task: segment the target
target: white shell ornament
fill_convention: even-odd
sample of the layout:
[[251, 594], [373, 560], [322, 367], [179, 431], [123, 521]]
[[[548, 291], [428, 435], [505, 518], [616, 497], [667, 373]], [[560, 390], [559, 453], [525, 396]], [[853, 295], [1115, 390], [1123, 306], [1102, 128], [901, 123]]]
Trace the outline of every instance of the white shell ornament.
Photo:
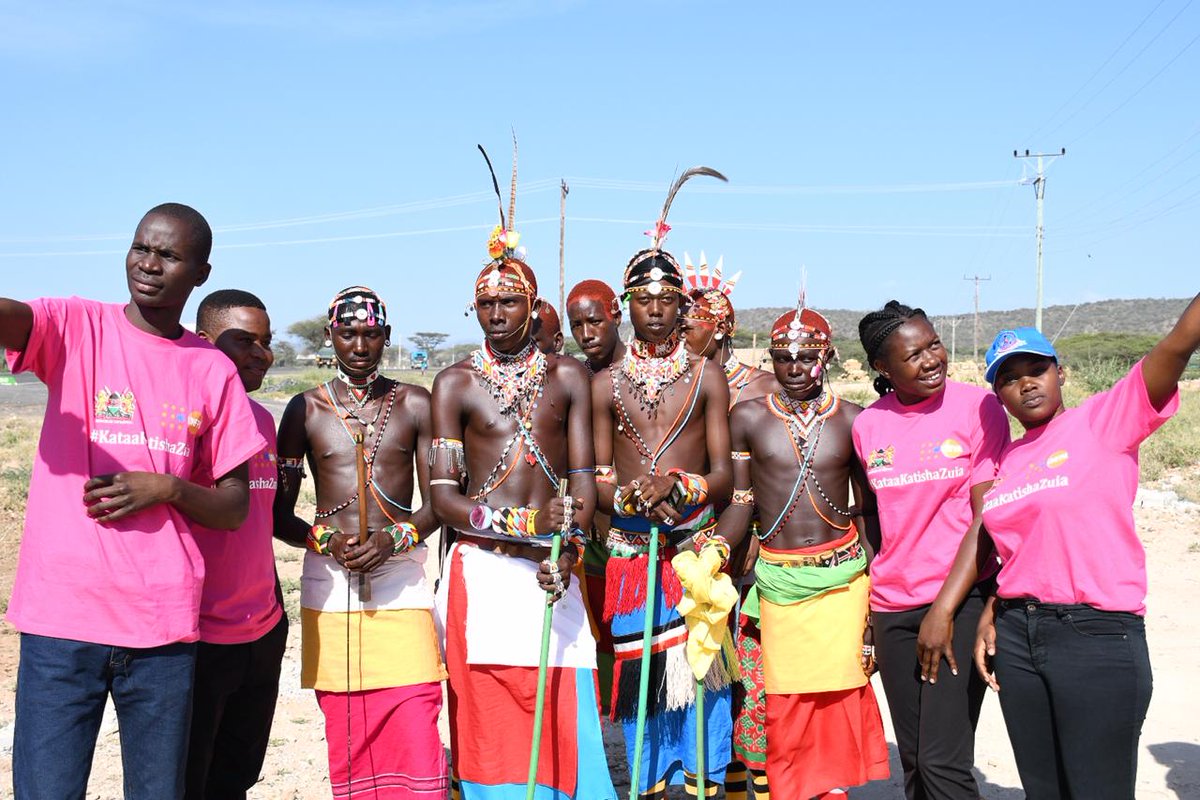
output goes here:
[[359, 320], [366, 320], [368, 315], [367, 309], [363, 308], [358, 308], [354, 313], [355, 318]]
[[651, 280], [656, 282], [661, 280], [664, 276], [662, 269], [658, 267], [653, 267], [649, 272], [649, 276]]
[[656, 280], [647, 285], [647, 289], [648, 293], [655, 296], [661, 294], [663, 290], [662, 284]]

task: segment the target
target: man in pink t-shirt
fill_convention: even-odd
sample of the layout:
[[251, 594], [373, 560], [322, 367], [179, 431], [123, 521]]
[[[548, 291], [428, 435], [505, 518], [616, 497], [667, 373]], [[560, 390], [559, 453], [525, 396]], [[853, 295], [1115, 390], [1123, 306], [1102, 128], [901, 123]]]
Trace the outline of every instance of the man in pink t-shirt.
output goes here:
[[[245, 798], [247, 790], [257, 782], [266, 752], [277, 699], [281, 664], [286, 649], [288, 622], [280, 603], [274, 562], [272, 509], [278, 480], [275, 425], [271, 412], [251, 399], [250, 403], [258, 430], [268, 445], [249, 461], [250, 510], [245, 522], [235, 533], [196, 528], [194, 534], [205, 563], [205, 582], [201, 603], [185, 799]], [[197, 333], [230, 357], [247, 392], [257, 391], [273, 361], [270, 319], [261, 300], [248, 292], [229, 288], [211, 293], [201, 301], [197, 314]]]
[[[236, 371], [225, 356], [178, 323], [189, 295], [208, 278], [212, 231], [202, 216], [187, 206], [166, 203], [150, 210], [139, 224], [125, 261], [130, 300], [125, 306], [71, 298], [22, 302], [0, 298], [0, 339], [13, 372], [31, 371], [49, 387], [49, 398], [29, 489], [25, 527], [7, 620], [22, 633], [13, 752], [13, 785], [16, 798], [83, 798], [105, 701], [111, 693], [121, 729], [126, 799], [181, 797], [204, 566], [190, 528], [196, 524], [227, 531], [242, 525], [248, 511], [248, 460], [264, 447]], [[201, 472], [214, 477], [200, 484], [191, 479]]]

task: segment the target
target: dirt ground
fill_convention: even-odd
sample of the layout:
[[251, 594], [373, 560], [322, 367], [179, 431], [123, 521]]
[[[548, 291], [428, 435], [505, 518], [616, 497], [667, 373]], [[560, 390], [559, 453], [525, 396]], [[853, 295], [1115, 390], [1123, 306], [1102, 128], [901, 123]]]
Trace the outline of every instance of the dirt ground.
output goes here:
[[[1141, 740], [1137, 798], [1200, 799], [1200, 694], [1188, 689], [1200, 660], [1200, 628], [1191, 605], [1200, 594], [1200, 506], [1181, 501], [1167, 488], [1143, 488], [1135, 514], [1146, 549], [1150, 584], [1147, 624], [1155, 680], [1154, 695]], [[277, 561], [293, 625], [284, 662], [281, 691], [262, 779], [249, 795], [264, 800], [329, 798], [322, 717], [311, 692], [299, 689], [299, 602], [300, 552], [277, 543]], [[1023, 797], [996, 697], [987, 697], [976, 742], [976, 762], [982, 797], [988, 800], [1016, 800]], [[18, 636], [9, 625], [0, 623], [0, 797], [11, 797], [11, 747], [14, 694], [18, 656]], [[106, 719], [96, 749], [87, 798], [97, 800], [121, 797], [120, 738], [114, 718]], [[21, 518], [10, 509], [0, 516], [0, 603], [6, 604], [12, 581]], [[33, 386], [0, 386], [0, 424], [15, 418], [40, 419], [42, 397]], [[902, 798], [899, 764], [892, 744], [892, 778], [854, 790], [850, 796], [862, 800]], [[620, 733], [606, 726], [609, 760], [620, 791], [628, 792]], [[1200, 480], [1200, 467], [1170, 476], [1175, 482]], [[0, 470], [20, 469], [8, 453], [0, 453]], [[886, 700], [876, 678], [875, 689], [882, 706]], [[889, 742], [894, 743], [885, 707], [884, 716]]]

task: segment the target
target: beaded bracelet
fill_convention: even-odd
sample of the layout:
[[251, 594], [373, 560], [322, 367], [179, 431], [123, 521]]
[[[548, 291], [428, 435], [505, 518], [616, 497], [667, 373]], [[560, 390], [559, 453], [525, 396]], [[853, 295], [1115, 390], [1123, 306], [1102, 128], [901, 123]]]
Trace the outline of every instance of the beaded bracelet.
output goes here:
[[491, 525], [493, 531], [502, 535], [520, 538], [527, 538], [535, 535], [535, 525], [538, 509], [526, 507], [504, 507], [493, 510]]
[[667, 474], [676, 477], [676, 483], [682, 494], [685, 505], [696, 505], [704, 503], [708, 495], [708, 486], [707, 481], [703, 476], [691, 473], [678, 469], [670, 469]]
[[731, 451], [731, 459], [734, 461], [749, 461], [751, 458], [751, 454], [747, 451]]
[[[635, 515], [637, 511], [637, 507], [633, 496], [633, 492], [629, 490], [629, 485], [622, 486], [617, 484], [613, 498], [613, 516], [628, 517]], [[619, 500], [624, 496], [625, 498], [623, 502]]]
[[341, 529], [333, 526], [319, 524], [313, 526], [308, 532], [306, 539], [306, 548], [319, 555], [325, 556], [330, 554], [329, 549], [329, 543], [333, 535], [337, 533], [341, 533]]
[[415, 525], [407, 521], [387, 525], [383, 529], [393, 540], [392, 555], [399, 555], [413, 550], [420, 541], [420, 535]]
[[732, 493], [731, 504], [738, 505], [753, 506], [755, 502], [753, 489], [743, 489], [745, 490], [734, 489]]
[[597, 465], [594, 470], [597, 483], [607, 483], [616, 484], [617, 479], [614, 467], [610, 465]]
[[716, 534], [697, 534], [693, 540], [698, 553], [702, 553], [708, 550], [716, 550], [721, 560], [722, 567], [728, 561], [731, 549], [727, 539], [723, 536]]

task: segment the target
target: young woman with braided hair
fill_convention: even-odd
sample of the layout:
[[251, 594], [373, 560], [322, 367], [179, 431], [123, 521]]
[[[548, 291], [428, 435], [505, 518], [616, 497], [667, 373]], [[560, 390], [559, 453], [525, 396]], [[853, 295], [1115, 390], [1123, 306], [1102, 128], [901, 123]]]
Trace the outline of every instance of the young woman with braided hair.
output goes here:
[[[924, 618], [948, 574], [960, 544], [982, 506], [982, 496], [991, 485], [997, 459], [1009, 439], [1007, 419], [996, 397], [984, 389], [947, 380], [947, 352], [924, 311], [893, 301], [859, 321], [859, 335], [871, 367], [879, 373], [874, 386], [882, 397], [858, 416], [853, 425], [853, 443], [878, 502], [880, 539], [871, 568], [871, 605], [877, 661], [896, 734], [908, 800], [978, 798], [979, 790], [972, 773], [975, 728], [985, 688], [981, 679], [969, 669], [944, 674], [936, 682], [921, 680], [916, 645]], [[965, 663], [971, 651], [975, 627], [984, 605], [984, 594], [977, 585], [955, 609], [954, 626], [946, 631], [957, 659]], [[985, 581], [994, 571], [994, 561], [979, 573]]]

